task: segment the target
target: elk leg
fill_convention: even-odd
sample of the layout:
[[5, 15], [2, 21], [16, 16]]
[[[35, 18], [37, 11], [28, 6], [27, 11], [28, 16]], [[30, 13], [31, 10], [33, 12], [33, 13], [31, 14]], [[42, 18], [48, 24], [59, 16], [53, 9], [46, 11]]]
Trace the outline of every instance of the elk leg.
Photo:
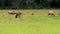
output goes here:
[[19, 16], [16, 14], [15, 18], [17, 18]]
[[50, 14], [49, 12], [48, 17]]

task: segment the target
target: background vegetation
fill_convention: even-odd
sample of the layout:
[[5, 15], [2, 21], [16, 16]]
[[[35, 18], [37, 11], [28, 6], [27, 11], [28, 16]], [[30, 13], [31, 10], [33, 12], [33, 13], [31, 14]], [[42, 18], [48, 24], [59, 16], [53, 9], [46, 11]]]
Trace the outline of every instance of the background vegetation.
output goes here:
[[52, 8], [60, 8], [60, 0], [0, 0], [0, 9], [40, 9], [47, 8], [45, 9]]

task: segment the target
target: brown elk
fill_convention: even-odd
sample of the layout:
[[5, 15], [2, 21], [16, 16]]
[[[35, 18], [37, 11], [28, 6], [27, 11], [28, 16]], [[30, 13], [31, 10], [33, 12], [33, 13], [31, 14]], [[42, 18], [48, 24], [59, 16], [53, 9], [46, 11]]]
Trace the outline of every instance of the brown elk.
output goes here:
[[52, 16], [50, 15], [55, 16], [54, 11], [53, 10], [49, 10], [48, 12], [48, 16]]
[[18, 11], [14, 12], [12, 11], [8, 11], [8, 14], [11, 15], [15, 15], [15, 18], [20, 17], [22, 13], [21, 14], [21, 10], [20, 12]]
[[11, 15], [15, 15], [16, 13], [12, 11], [8, 11], [8, 14]]
[[15, 17], [15, 18], [19, 17], [20, 18], [22, 13], [20, 12], [22, 11], [17, 11]]

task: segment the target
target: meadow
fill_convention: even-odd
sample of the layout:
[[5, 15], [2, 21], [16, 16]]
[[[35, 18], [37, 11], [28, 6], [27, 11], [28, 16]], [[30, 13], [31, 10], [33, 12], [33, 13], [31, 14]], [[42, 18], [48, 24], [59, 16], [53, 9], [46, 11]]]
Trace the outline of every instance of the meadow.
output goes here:
[[[60, 11], [59, 9], [58, 9], [53, 10], [57, 12], [55, 12], [56, 16], [50, 16], [46, 15], [48, 14], [48, 10], [50, 9], [33, 9], [27, 10], [29, 9], [25, 10], [19, 10], [22, 11], [23, 15], [22, 14], [21, 18], [15, 18], [14, 15], [10, 16], [9, 16], [7, 12], [9, 10], [0, 10], [0, 34], [60, 34], [60, 13], [59, 15]], [[32, 13], [34, 13], [34, 15], [29, 15]], [[10, 10], [13, 11], [17, 11], [15, 10]]]

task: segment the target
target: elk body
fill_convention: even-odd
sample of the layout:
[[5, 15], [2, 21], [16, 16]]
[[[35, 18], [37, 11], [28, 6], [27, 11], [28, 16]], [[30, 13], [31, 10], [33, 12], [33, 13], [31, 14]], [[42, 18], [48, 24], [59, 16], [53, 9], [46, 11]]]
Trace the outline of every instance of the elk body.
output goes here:
[[51, 16], [49, 15], [54, 16], [55, 16], [54, 11], [50, 10], [48, 12], [48, 16]]
[[8, 11], [8, 14], [11, 15], [15, 15], [16, 13], [12, 11]]

